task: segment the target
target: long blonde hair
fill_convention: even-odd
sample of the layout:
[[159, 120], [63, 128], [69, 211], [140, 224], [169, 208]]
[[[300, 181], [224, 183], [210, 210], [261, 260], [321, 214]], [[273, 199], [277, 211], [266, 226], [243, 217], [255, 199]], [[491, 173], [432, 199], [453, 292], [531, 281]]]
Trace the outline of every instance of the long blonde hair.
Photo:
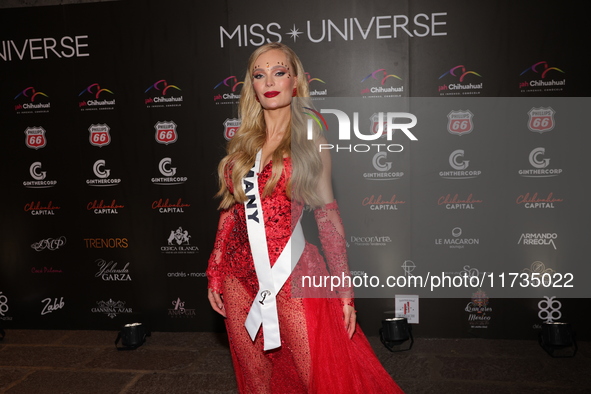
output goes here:
[[[308, 82], [301, 62], [293, 50], [281, 43], [269, 43], [258, 48], [250, 55], [238, 109], [241, 125], [227, 145], [227, 154], [221, 161], [218, 167], [219, 187], [217, 195], [222, 198], [219, 208], [226, 209], [236, 203], [243, 203], [247, 200], [242, 185], [242, 180], [253, 166], [257, 152], [262, 148], [266, 139], [266, 126], [261, 105], [256, 99], [256, 94], [253, 87], [251, 73], [254, 67], [254, 63], [258, 57], [269, 50], [278, 49], [284, 52], [291, 67], [290, 72], [297, 77], [297, 104], [292, 106], [290, 125], [278, 147], [272, 154], [272, 174], [263, 191], [263, 197], [269, 195], [276, 185], [284, 169], [283, 160], [284, 155], [290, 156], [292, 161], [292, 174], [287, 186], [288, 197], [312, 207], [320, 206], [322, 202], [318, 194], [318, 180], [322, 170], [322, 164], [317, 146], [320, 133], [315, 124], [313, 140], [307, 140], [307, 124], [302, 107], [311, 107]], [[232, 194], [228, 186], [229, 181], [233, 186]]]

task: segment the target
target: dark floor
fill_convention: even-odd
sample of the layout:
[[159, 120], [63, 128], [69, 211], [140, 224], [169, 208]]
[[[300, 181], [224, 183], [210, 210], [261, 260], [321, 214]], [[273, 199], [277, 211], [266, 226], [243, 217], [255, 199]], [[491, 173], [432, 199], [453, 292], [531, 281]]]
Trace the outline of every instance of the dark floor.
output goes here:
[[[224, 336], [219, 334], [193, 332], [183, 333], [155, 332], [142, 347], [132, 351], [121, 352], [115, 349], [114, 342], [117, 333], [108, 331], [73, 331], [9, 330], [0, 345], [0, 392], [13, 394], [22, 393], [85, 393], [126, 393], [235, 393], [236, 389], [229, 352]], [[407, 393], [527, 393], [591, 393], [591, 342], [579, 342], [579, 351], [574, 358], [552, 358], [540, 348], [536, 341], [469, 339], [417, 339], [411, 351], [393, 354], [384, 348], [377, 337], [369, 337], [370, 341], [384, 366]]]

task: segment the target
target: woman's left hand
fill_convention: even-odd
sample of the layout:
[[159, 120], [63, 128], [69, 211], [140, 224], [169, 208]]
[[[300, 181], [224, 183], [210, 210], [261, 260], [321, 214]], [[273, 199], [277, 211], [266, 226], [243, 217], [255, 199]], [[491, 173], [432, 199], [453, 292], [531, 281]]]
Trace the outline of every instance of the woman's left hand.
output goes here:
[[345, 327], [350, 339], [351, 339], [356, 329], [356, 312], [353, 306], [349, 305], [346, 302], [343, 306], [343, 312]]

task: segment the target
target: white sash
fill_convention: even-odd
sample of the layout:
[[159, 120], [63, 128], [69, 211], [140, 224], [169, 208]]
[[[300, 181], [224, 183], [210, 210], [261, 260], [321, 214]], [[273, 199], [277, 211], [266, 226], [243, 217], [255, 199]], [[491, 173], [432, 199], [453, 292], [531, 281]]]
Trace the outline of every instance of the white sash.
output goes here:
[[289, 240], [275, 264], [271, 267], [268, 251], [262, 206], [259, 193], [257, 173], [260, 167], [261, 151], [258, 151], [254, 165], [242, 182], [247, 199], [244, 204], [249, 241], [252, 253], [259, 286], [259, 290], [253, 302], [245, 323], [246, 328], [253, 342], [262, 323], [263, 328], [264, 344], [265, 351], [280, 347], [281, 343], [277, 309], [276, 296], [290, 275], [304, 249], [305, 243], [302, 227], [299, 220]]

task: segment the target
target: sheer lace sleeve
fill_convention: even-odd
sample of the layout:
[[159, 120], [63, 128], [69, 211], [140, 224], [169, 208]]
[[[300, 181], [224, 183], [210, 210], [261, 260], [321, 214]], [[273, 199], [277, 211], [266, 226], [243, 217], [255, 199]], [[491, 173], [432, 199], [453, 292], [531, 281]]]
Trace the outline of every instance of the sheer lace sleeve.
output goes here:
[[[326, 259], [330, 275], [342, 278], [346, 278], [350, 277], [350, 273], [347, 256], [345, 233], [336, 200], [315, 210], [314, 214], [318, 227], [320, 240], [323, 252]], [[343, 286], [337, 289], [337, 295], [346, 303], [351, 304], [353, 296], [353, 290], [351, 285], [351, 281], [341, 281], [345, 282]]]
[[226, 253], [226, 246], [235, 223], [234, 215], [230, 209], [221, 211], [214, 247], [209, 259], [207, 271], [206, 272], [208, 280], [208, 288], [215, 292], [221, 293], [224, 264], [224, 257]]

